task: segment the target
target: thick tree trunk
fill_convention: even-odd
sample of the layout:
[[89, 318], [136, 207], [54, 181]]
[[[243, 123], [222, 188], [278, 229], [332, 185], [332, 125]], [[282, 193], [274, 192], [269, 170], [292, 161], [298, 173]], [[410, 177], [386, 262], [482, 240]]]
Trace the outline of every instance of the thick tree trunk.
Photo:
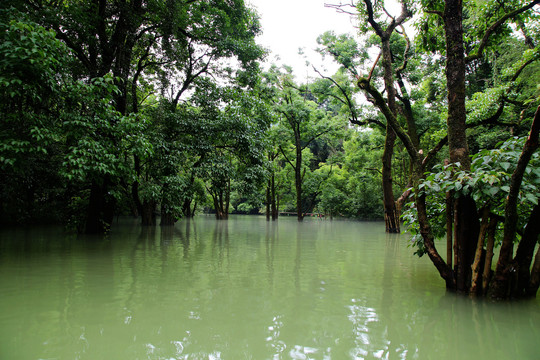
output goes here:
[[177, 219], [175, 215], [170, 209], [170, 207], [162, 204], [161, 209], [161, 217], [160, 226], [172, 226], [176, 223]]
[[[470, 164], [469, 151], [466, 136], [465, 79], [465, 67], [462, 20], [462, 0], [445, 0], [444, 20], [447, 58], [446, 67], [446, 72], [448, 95], [448, 116], [447, 120], [448, 136], [448, 143], [451, 163], [460, 163], [462, 170], [470, 170]], [[456, 278], [456, 290], [465, 293], [469, 291], [471, 268], [478, 238], [479, 224], [475, 202], [471, 197], [461, 196], [454, 201], [455, 220], [454, 218], [456, 257], [457, 261], [454, 265], [454, 271]]]
[[457, 261], [454, 267], [454, 272], [456, 276], [456, 291], [468, 294], [471, 281], [471, 267], [473, 263], [480, 229], [475, 201], [471, 197], [465, 196], [461, 196], [454, 202], [455, 212], [455, 238]]
[[[382, 173], [383, 200], [385, 217], [386, 231], [392, 233], [400, 233], [400, 223], [395, 201], [393, 190], [392, 167], [392, 161], [394, 150], [394, 146], [396, 138], [396, 134], [389, 123], [387, 123], [386, 130], [385, 144], [382, 161], [383, 168]], [[385, 33], [380, 37], [382, 42], [382, 63], [384, 70], [384, 78], [385, 88], [387, 95], [388, 106], [394, 117], [397, 115], [396, 92], [394, 84], [394, 79], [392, 61], [392, 55], [390, 47], [390, 34]]]
[[191, 204], [192, 200], [190, 199], [185, 199], [183, 205], [182, 210], [184, 217], [188, 218], [192, 218], [193, 217], [193, 213], [191, 208]]
[[527, 290], [526, 294], [528, 297], [532, 297], [536, 296], [536, 294], [539, 288], [540, 284], [540, 247], [537, 251], [531, 272], [531, 278], [529, 286]]
[[141, 220], [141, 224], [144, 226], [155, 226], [156, 224], [156, 205], [155, 201], [146, 201], [142, 203]]
[[87, 213], [85, 229], [85, 234], [103, 234], [109, 230], [114, 218], [114, 210], [116, 202], [113, 196], [109, 194], [109, 183], [108, 179], [105, 179], [102, 185], [94, 181], [92, 182], [88, 208]]

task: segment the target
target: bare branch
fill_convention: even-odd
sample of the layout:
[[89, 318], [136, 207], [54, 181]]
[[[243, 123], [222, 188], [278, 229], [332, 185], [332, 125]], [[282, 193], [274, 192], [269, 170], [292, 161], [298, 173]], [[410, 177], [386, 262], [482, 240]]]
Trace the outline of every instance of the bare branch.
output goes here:
[[367, 80], [369, 82], [371, 80], [374, 70], [378, 62], [379, 61], [382, 54], [382, 51], [380, 51], [370, 71]]
[[352, 0], [350, 4], [333, 4], [325, 3], [323, 7], [332, 8], [338, 12], [338, 13], [342, 13], [347, 14], [353, 16], [358, 16], [357, 12], [351, 12], [344, 9], [348, 7], [355, 9], [356, 9], [356, 7]]

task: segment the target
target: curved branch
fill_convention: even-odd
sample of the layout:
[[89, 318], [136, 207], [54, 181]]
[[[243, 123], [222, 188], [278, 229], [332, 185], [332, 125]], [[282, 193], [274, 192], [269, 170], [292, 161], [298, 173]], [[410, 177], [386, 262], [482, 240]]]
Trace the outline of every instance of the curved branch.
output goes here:
[[448, 136], [444, 136], [439, 142], [433, 149], [429, 151], [429, 152], [423, 160], [422, 162], [422, 166], [426, 168], [427, 165], [435, 156], [442, 148], [442, 147], [448, 143]]
[[503, 239], [495, 274], [493, 297], [501, 297], [506, 288], [506, 284], [508, 280], [508, 270], [513, 252], [513, 242], [516, 235], [518, 215], [517, 212], [518, 197], [525, 170], [533, 154], [539, 148], [540, 120], [540, 106], [538, 106], [531, 127], [529, 135], [525, 143], [516, 167], [511, 177], [510, 184], [510, 188], [505, 207], [505, 217]]
[[527, 10], [531, 9], [534, 5], [540, 4], [540, 0], [534, 0], [528, 4], [507, 14], [502, 17], [488, 28], [480, 42], [478, 49], [474, 54], [465, 57], [465, 62], [467, 63], [480, 58], [483, 54], [483, 52], [489, 40], [489, 37], [494, 33], [497, 28], [503, 24], [507, 20], [514, 17], [519, 14]]
[[401, 126], [392, 112], [386, 103], [381, 93], [371, 85], [367, 79], [363, 78], [358, 78], [358, 86], [373, 97], [376, 105], [383, 114], [392, 128], [403, 143], [411, 159], [417, 166], [421, 166], [421, 160], [417, 150], [411, 139]]
[[328, 95], [332, 96], [344, 104], [347, 105], [350, 111], [353, 118], [353, 119], [357, 120], [358, 118], [354, 105], [351, 98], [350, 98], [346, 92], [333, 78], [325, 76], [322, 74], [313, 66], [314, 71], [318, 73], [323, 79], [326, 79], [332, 82], [339, 90], [343, 95], [344, 96], [346, 101], [345, 101], [337, 96], [330, 94]]

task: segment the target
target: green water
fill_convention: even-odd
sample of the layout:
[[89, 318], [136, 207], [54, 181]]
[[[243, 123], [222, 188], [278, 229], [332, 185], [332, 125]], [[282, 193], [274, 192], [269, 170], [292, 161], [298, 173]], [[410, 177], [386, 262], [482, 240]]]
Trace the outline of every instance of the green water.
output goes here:
[[494, 304], [446, 294], [443, 283], [428, 259], [413, 257], [405, 236], [385, 234], [383, 224], [308, 219], [300, 224], [290, 218], [282, 218], [276, 223], [267, 223], [263, 217], [234, 217], [227, 222], [217, 222], [209, 217], [201, 216], [192, 221], [180, 221], [173, 229], [141, 228], [134, 220], [121, 220], [106, 239], [65, 235], [58, 228], [15, 229], [0, 231], [0, 359], [397, 359], [540, 359], [540, 301]]

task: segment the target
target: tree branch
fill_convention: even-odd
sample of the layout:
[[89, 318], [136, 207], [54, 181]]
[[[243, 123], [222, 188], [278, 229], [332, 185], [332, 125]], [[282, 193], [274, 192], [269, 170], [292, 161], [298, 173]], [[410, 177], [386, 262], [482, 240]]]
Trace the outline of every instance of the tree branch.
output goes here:
[[489, 37], [494, 33], [497, 28], [503, 24], [507, 20], [525, 11], [530, 9], [534, 6], [540, 3], [540, 0], [534, 0], [528, 4], [507, 14], [502, 17], [488, 28], [480, 42], [478, 49], [475, 53], [465, 57], [465, 62], [467, 63], [480, 58], [483, 54], [483, 52], [489, 40]]
[[379, 60], [382, 55], [382, 51], [380, 51], [370, 71], [367, 80], [369, 82], [371, 80], [374, 70]]
[[444, 16], [443, 12], [435, 10], [424, 10], [425, 13], [433, 14], [437, 15], [442, 18], [444, 18]]
[[280, 152], [281, 152], [285, 159], [291, 166], [295, 171], [296, 169], [296, 168], [294, 164], [289, 159], [285, 153], [281, 145], [279, 147]]
[[364, 78], [360, 78], [358, 81], [358, 86], [363, 90], [370, 94], [374, 99], [377, 106], [381, 111], [392, 128], [403, 143], [412, 161], [421, 167], [421, 160], [417, 150], [411, 139], [401, 126], [383, 98], [381, 93], [376, 89]]

